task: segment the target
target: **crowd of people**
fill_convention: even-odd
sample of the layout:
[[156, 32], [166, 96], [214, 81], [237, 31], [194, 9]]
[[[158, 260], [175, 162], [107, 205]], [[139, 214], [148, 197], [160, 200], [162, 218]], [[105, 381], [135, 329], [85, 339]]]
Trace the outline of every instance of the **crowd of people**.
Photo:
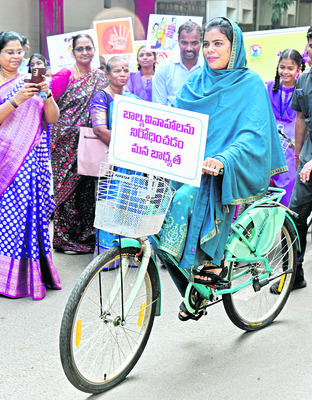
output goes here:
[[[297, 272], [294, 288], [306, 287], [302, 265], [306, 245], [307, 219], [312, 210], [312, 184], [310, 177], [312, 166], [312, 118], [309, 103], [311, 88], [310, 69], [305, 70], [304, 59], [296, 49], [283, 50], [278, 61], [275, 78], [265, 86], [260, 77], [246, 66], [246, 55], [242, 32], [236, 23], [226, 18], [213, 18], [203, 28], [189, 20], [178, 28], [179, 54], [156, 65], [156, 53], [141, 45], [137, 53], [137, 72], [130, 72], [128, 60], [116, 55], [107, 61], [100, 56], [100, 68], [93, 68], [92, 63], [96, 46], [88, 34], [79, 34], [73, 37], [73, 65], [53, 73], [45, 57], [38, 53], [24, 57], [31, 50], [27, 37], [12, 31], [0, 32], [0, 294], [12, 298], [31, 296], [35, 301], [44, 298], [47, 288], [61, 289], [60, 279], [52, 260], [51, 242], [54, 249], [69, 254], [93, 253], [96, 248], [104, 250], [112, 245], [112, 235], [100, 231], [97, 247], [93, 225], [95, 208], [95, 178], [79, 175], [77, 171], [77, 152], [80, 126], [92, 126], [94, 133], [108, 146], [110, 141], [114, 95], [133, 96], [143, 100], [210, 115], [205, 152], [204, 165], [216, 169], [216, 174], [204, 170], [200, 188], [175, 183], [177, 191], [161, 234], [157, 252], [183, 297], [187, 283], [182, 275], [166, 259], [167, 252], [177, 258], [181, 267], [194, 270], [194, 282], [210, 285], [227, 275], [227, 267], [223, 255], [236, 204], [249, 202], [264, 195], [269, 184], [287, 190], [281, 202], [298, 213], [300, 218], [296, 222], [301, 242]], [[28, 83], [25, 79], [35, 66], [46, 69], [41, 83]], [[183, 321], [200, 318], [189, 313], [182, 301], [178, 317]], [[312, 60], [312, 26], [307, 33], [307, 54]], [[53, 218], [53, 237], [50, 243], [49, 223]], [[225, 171], [223, 178], [217, 175], [221, 168]], [[177, 236], [171, 233], [177, 230], [181, 233]], [[278, 294], [277, 286], [271, 292]], [[282, 146], [285, 137], [290, 139]]]

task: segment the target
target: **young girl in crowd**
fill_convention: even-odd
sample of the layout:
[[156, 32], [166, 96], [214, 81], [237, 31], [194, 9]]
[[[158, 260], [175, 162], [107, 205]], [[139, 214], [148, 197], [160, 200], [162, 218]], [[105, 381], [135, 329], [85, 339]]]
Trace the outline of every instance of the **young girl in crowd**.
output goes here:
[[42, 54], [36, 53], [35, 53], [30, 57], [28, 65], [28, 72], [31, 72], [34, 67], [44, 67], [45, 69], [45, 76], [47, 77], [51, 77], [52, 75], [51, 67], [50, 67], [49, 63]]
[[[276, 73], [275, 80], [268, 82], [267, 89], [278, 129], [292, 139], [295, 137], [295, 122], [296, 112], [290, 106], [297, 75], [305, 69], [305, 64], [299, 52], [293, 49], [285, 49], [279, 57]], [[276, 187], [285, 189], [286, 193], [283, 197], [281, 203], [288, 206], [291, 196], [296, 177], [294, 146], [289, 147], [288, 144], [285, 153], [288, 168], [288, 172], [282, 174], [276, 175], [272, 178], [273, 184]], [[281, 141], [285, 140], [281, 135]], [[286, 143], [283, 146], [285, 149]]]

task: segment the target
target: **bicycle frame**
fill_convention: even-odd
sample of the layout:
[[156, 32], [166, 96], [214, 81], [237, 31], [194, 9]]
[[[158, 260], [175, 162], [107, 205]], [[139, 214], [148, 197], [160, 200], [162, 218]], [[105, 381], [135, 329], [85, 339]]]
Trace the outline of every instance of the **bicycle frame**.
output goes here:
[[[286, 207], [280, 204], [279, 202], [285, 193], [285, 189], [273, 188], [269, 188], [269, 192], [261, 199], [256, 201], [247, 208], [232, 224], [232, 232], [229, 236], [226, 247], [225, 256], [227, 263], [238, 262], [254, 263], [256, 261], [260, 261], [264, 262], [265, 268], [265, 272], [256, 278], [261, 282], [268, 278], [272, 271], [269, 266], [266, 258], [261, 255], [266, 240], [267, 234], [274, 224], [273, 217], [283, 223], [286, 217], [290, 222], [297, 236], [297, 248], [300, 249], [300, 246], [297, 229], [291, 217], [291, 211]], [[215, 289], [201, 284], [189, 283], [185, 294], [185, 302], [186, 306], [190, 311], [194, 311], [188, 301], [188, 295], [193, 286], [198, 291], [203, 298], [211, 300], [212, 296], [215, 303], [221, 295], [236, 292], [245, 287], [253, 284], [254, 278], [243, 284], [222, 289]], [[245, 230], [241, 223], [250, 213], [254, 209], [256, 214], [263, 207], [269, 210], [266, 220], [264, 221], [256, 245], [252, 244], [252, 242], [248, 240], [244, 234]], [[130, 297], [125, 306], [125, 315], [130, 307], [143, 281], [144, 276], [151, 256], [157, 268], [156, 261], [152, 255], [150, 242], [147, 238], [143, 238], [144, 242], [143, 256], [140, 269], [141, 270]], [[139, 252], [142, 248], [141, 244], [138, 239], [121, 238], [121, 248], [130, 247], [137, 247]], [[241, 243], [249, 255], [241, 257], [235, 255], [235, 245], [232, 244], [234, 234]], [[185, 276], [189, 281], [191, 276], [191, 271], [179, 267], [177, 262], [172, 256], [168, 255], [172, 262]], [[156, 315], [160, 315], [161, 311], [161, 295], [157, 301], [157, 310]]]

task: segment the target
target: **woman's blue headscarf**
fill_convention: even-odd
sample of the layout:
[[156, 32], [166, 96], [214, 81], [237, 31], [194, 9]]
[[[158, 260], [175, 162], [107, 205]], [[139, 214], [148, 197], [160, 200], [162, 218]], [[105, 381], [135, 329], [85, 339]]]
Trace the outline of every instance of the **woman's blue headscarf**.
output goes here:
[[[228, 19], [233, 28], [233, 39], [230, 58], [227, 69], [217, 70], [211, 70], [206, 61], [203, 68], [190, 76], [177, 96], [173, 106], [209, 115], [209, 123], [206, 142], [205, 157], [213, 157], [219, 159], [224, 165], [224, 174], [222, 181], [204, 173], [195, 204], [192, 219], [196, 220], [196, 213], [203, 218], [202, 209], [206, 208], [202, 227], [200, 233], [200, 248], [213, 259], [218, 260], [223, 253], [227, 236], [229, 232], [229, 223], [225, 223], [226, 227], [223, 231], [221, 221], [228, 219], [223, 210], [222, 205], [237, 204], [254, 200], [261, 197], [266, 193], [270, 180], [270, 176], [287, 170], [287, 166], [267, 92], [259, 75], [246, 67], [246, 56], [242, 33], [239, 27], [232, 21]], [[191, 242], [184, 252], [185, 257], [190, 249], [194, 250]], [[217, 223], [219, 228], [221, 235], [215, 235]], [[219, 245], [221, 251], [218, 255], [214, 254]], [[194, 223], [191, 221], [190, 231]]]
[[270, 102], [264, 84], [258, 74], [246, 68], [246, 56], [242, 33], [239, 27], [232, 21], [228, 20], [233, 28], [233, 40], [230, 59], [227, 69], [217, 70], [211, 70], [206, 61], [202, 70], [196, 71], [192, 74], [178, 94], [174, 103], [175, 107], [210, 115], [206, 144], [205, 157], [214, 157], [220, 160], [225, 166], [222, 194], [222, 204], [236, 203], [248, 201], [250, 197], [261, 196], [266, 192], [270, 180], [270, 176], [287, 170], [286, 162], [280, 141]]

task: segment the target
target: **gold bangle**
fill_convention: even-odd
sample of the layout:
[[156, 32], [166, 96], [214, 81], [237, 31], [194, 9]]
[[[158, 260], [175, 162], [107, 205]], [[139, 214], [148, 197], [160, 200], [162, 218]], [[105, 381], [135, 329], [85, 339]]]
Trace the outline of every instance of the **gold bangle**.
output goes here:
[[11, 106], [15, 109], [19, 106], [16, 105], [16, 102], [15, 104], [12, 98], [11, 98], [9, 99], [8, 100]]
[[17, 107], [21, 104], [20, 103], [19, 104], [13, 95], [12, 99], [14, 103], [15, 103]]

